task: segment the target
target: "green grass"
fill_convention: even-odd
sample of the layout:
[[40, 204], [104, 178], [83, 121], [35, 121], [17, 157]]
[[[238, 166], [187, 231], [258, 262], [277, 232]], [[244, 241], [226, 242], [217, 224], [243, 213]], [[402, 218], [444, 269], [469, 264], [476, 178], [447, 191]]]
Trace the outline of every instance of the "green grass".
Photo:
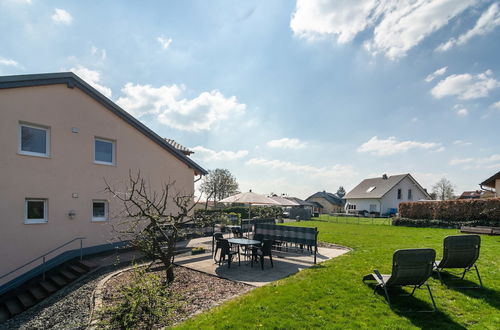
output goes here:
[[[361, 281], [363, 275], [377, 268], [383, 273], [390, 273], [392, 256], [395, 249], [431, 247], [437, 251], [437, 257], [441, 258], [443, 238], [448, 235], [457, 234], [459, 230], [384, 226], [367, 224], [361, 225], [322, 221], [313, 221], [288, 224], [302, 226], [315, 226], [320, 231], [319, 240], [351, 247], [354, 251], [250, 292], [185, 322], [179, 328], [197, 329], [214, 328], [277, 328], [282, 329], [313, 328], [348, 329], [355, 328], [409, 329], [423, 328], [469, 329], [500, 329], [500, 237], [482, 236], [481, 255], [477, 263], [485, 286], [482, 290], [451, 289], [444, 286], [434, 277], [429, 280], [439, 311], [435, 313], [417, 313], [394, 311], [389, 308], [381, 294], [374, 295], [372, 288]], [[430, 298], [425, 290], [417, 290], [414, 297], [400, 297], [394, 299], [395, 307], [400, 309], [413, 308], [431, 308]], [[466, 277], [468, 285], [477, 283], [477, 276], [469, 272]]]

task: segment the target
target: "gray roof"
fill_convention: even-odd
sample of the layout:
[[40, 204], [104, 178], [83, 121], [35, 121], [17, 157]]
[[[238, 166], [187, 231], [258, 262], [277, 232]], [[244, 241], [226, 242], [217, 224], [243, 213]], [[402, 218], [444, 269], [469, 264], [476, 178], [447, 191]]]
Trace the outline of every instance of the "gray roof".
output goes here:
[[498, 172], [492, 176], [484, 181], [479, 185], [481, 185], [492, 188], [495, 188], [495, 183], [497, 179], [500, 179], [500, 172]]
[[285, 197], [285, 198], [295, 202], [302, 206], [314, 206], [314, 204], [310, 202], [305, 201], [296, 197]]
[[60, 73], [30, 74], [26, 75], [0, 76], [0, 89], [49, 85], [58, 84], [66, 84], [68, 88], [78, 88], [87, 94], [106, 108], [135, 128], [186, 164], [190, 168], [201, 174], [208, 174], [208, 172], [173, 146], [128, 113], [72, 72], [62, 72]]
[[170, 144], [175, 148], [180, 151], [187, 156], [188, 156], [194, 153], [194, 152], [172, 139], [165, 138], [164, 140], [168, 142]]
[[331, 193], [324, 191], [320, 192], [318, 192], [310, 196], [306, 199], [308, 201], [313, 198], [322, 198], [326, 200], [332, 204], [340, 205], [341, 206], [343, 205], [343, 201], [341, 197], [340, 197], [336, 194]]
[[[352, 199], [375, 198], [380, 198], [382, 197], [407, 176], [424, 192], [427, 194], [425, 191], [418, 183], [410, 174], [403, 174], [399, 175], [395, 175], [386, 177], [387, 178], [382, 177], [372, 178], [363, 180], [363, 181], [345, 195], [344, 199]], [[375, 187], [373, 190], [369, 191], [371, 187]]]

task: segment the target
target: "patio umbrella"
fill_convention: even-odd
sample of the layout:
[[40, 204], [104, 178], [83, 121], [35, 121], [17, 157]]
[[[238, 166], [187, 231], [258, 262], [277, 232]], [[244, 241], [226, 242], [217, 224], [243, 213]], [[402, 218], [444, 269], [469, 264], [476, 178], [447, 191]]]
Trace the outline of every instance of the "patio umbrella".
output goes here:
[[224, 203], [240, 203], [249, 205], [249, 217], [250, 215], [251, 204], [268, 205], [274, 205], [278, 206], [280, 203], [272, 199], [260, 194], [254, 193], [250, 190], [249, 192], [245, 192], [241, 193], [231, 196], [219, 201], [219, 202]]

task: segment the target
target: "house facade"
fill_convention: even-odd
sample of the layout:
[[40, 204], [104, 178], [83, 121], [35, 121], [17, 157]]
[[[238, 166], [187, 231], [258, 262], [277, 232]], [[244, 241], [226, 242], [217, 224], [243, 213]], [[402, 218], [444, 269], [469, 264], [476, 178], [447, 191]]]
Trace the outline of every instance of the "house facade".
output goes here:
[[500, 172], [498, 172], [492, 176], [484, 181], [480, 184], [481, 189], [485, 190], [491, 194], [495, 195], [491, 197], [500, 197]]
[[[117, 240], [111, 229], [110, 224], [123, 207], [104, 191], [106, 181], [112, 186], [123, 189], [130, 172], [140, 171], [152, 189], [160, 189], [163, 183], [175, 182], [172, 193], [193, 194], [195, 178], [207, 173], [204, 169], [71, 72], [48, 74], [0, 77], [0, 169], [0, 211], [0, 276], [77, 237], [84, 237], [83, 246], [86, 254], [110, 249]], [[0, 279], [0, 286], [24, 274], [35, 271], [41, 260], [25, 267], [10, 275]], [[80, 243], [76, 241], [48, 256], [47, 260], [78, 249]]]
[[349, 212], [356, 213], [363, 212], [385, 214], [396, 213], [400, 202], [426, 200], [431, 199], [426, 190], [409, 174], [391, 176], [383, 175], [383, 177], [366, 179], [359, 184], [345, 195], [346, 205], [345, 209]]
[[318, 213], [324, 213], [328, 214], [342, 212], [343, 210], [344, 202], [341, 197], [335, 194], [324, 191], [318, 192], [308, 197], [305, 201], [311, 202], [315, 202], [319, 204], [316, 209]]

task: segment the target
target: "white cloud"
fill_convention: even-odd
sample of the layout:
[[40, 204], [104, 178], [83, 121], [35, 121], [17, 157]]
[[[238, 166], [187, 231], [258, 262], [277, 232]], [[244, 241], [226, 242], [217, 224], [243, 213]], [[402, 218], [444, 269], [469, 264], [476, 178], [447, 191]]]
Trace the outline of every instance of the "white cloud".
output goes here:
[[449, 165], [465, 165], [464, 169], [491, 169], [500, 167], [500, 154], [494, 154], [488, 157], [478, 158], [455, 158], [449, 161]]
[[279, 160], [269, 160], [262, 158], [252, 158], [246, 162], [246, 165], [267, 167], [273, 169], [295, 172], [308, 175], [312, 177], [317, 177], [340, 178], [351, 177], [357, 175], [354, 169], [350, 166], [341, 165], [337, 164], [332, 166], [324, 167], [318, 167]]
[[408, 1], [386, 0], [365, 0], [361, 1], [343, 0], [334, 1], [314, 0], [297, 0], [296, 9], [291, 19], [290, 26], [295, 35], [312, 40], [333, 35], [340, 44], [350, 42], [361, 32], [373, 29], [373, 36], [365, 42], [366, 48], [374, 54], [381, 53], [391, 59], [396, 59], [406, 55], [407, 51], [417, 45], [428, 36], [447, 24], [452, 19], [471, 6], [477, 3], [477, 0], [420, 0]]
[[459, 146], [468, 146], [473, 144], [470, 142], [465, 141], [461, 140], [457, 140], [453, 141], [453, 144]]
[[52, 20], [57, 23], [66, 24], [68, 25], [72, 23], [73, 19], [72, 15], [70, 13], [63, 9], [55, 8], [54, 13], [52, 16]]
[[452, 38], [448, 41], [439, 45], [436, 49], [436, 51], [446, 51], [455, 46], [459, 46], [465, 44], [472, 38], [476, 36], [484, 35], [493, 31], [496, 27], [500, 25], [500, 11], [497, 3], [493, 3], [479, 18], [476, 23], [474, 27], [458, 37], [459, 38]]
[[284, 138], [280, 139], [272, 140], [268, 142], [267, 141], [267, 146], [271, 147], [272, 148], [295, 149], [301, 149], [306, 147], [306, 143], [300, 141], [299, 139], [295, 138]]
[[16, 67], [20, 67], [19, 63], [14, 60], [10, 59], [8, 59], [0, 57], [0, 65]]
[[500, 101], [498, 101], [494, 103], [490, 106], [495, 109], [500, 110]]
[[161, 123], [180, 130], [194, 131], [209, 130], [219, 122], [226, 119], [235, 114], [241, 114], [245, 112], [246, 104], [239, 104], [235, 96], [227, 98], [221, 93], [216, 90], [209, 92], [204, 92], [192, 99], [180, 98], [186, 87], [177, 85], [163, 86], [156, 88], [149, 85], [135, 85], [129, 82], [121, 90], [125, 96], [118, 98], [117, 103], [127, 111], [137, 117], [141, 117], [145, 115], [153, 115]]
[[101, 82], [100, 72], [92, 70], [82, 66], [78, 66], [78, 67], [69, 69], [74, 73], [100, 92], [107, 97], [111, 99], [112, 93], [111, 89], [102, 85]]
[[163, 49], [167, 49], [170, 45], [172, 43], [172, 39], [170, 38], [166, 38], [162, 36], [158, 36], [160, 37], [157, 37], [157, 40], [160, 44]]
[[92, 46], [91, 49], [91, 55], [96, 56], [98, 56], [102, 59], [100, 60], [105, 60], [107, 57], [107, 53], [105, 49], [101, 49], [101, 50], [94, 46]]
[[406, 141], [397, 141], [395, 137], [390, 137], [386, 139], [379, 139], [376, 135], [368, 141], [362, 144], [357, 150], [359, 152], [367, 152], [379, 156], [383, 156], [392, 155], [398, 153], [405, 152], [411, 149], [422, 149], [436, 151], [442, 151], [444, 150], [440, 143], [428, 142]]
[[457, 110], [457, 115], [461, 117], [464, 117], [468, 115], [468, 110], [466, 108], [462, 108], [462, 109]]
[[442, 80], [431, 90], [431, 94], [436, 98], [441, 98], [447, 96], [456, 96], [462, 100], [474, 99], [488, 96], [490, 90], [500, 87], [500, 82], [493, 78], [491, 69], [476, 75], [469, 74], [451, 75]]
[[426, 82], [430, 82], [436, 78], [437, 77], [442, 75], [446, 72], [447, 68], [447, 66], [442, 68], [441, 68], [428, 75], [425, 79]]
[[200, 159], [204, 161], [225, 161], [239, 159], [244, 157], [248, 155], [248, 150], [239, 150], [235, 152], [233, 151], [224, 151], [226, 150], [217, 151], [206, 148], [202, 146], [196, 146], [189, 149], [195, 152], [194, 158]]

